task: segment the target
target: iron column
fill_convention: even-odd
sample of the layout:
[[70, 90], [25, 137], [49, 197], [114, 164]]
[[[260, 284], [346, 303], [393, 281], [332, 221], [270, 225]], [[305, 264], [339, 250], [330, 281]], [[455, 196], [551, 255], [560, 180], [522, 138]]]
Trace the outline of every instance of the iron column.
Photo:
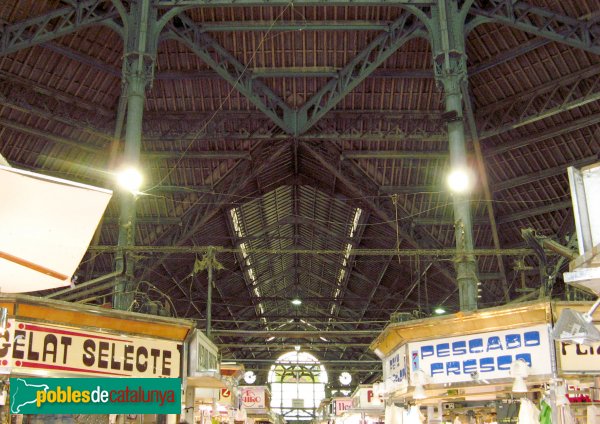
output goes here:
[[[428, 23], [432, 44], [435, 79], [444, 92], [445, 112], [444, 116], [447, 120], [450, 164], [450, 169], [468, 169], [464, 128], [461, 83], [467, 79], [467, 73], [464, 36], [464, 24], [466, 11], [459, 8], [456, 0], [438, 0], [437, 6], [432, 8], [432, 17]], [[465, 251], [472, 251], [474, 246], [470, 205], [470, 197], [468, 193], [463, 194], [455, 193], [453, 197], [453, 205], [455, 232], [455, 237], [457, 252], [455, 262], [461, 310], [477, 310], [478, 287], [477, 266], [475, 257], [471, 254], [466, 254]]]
[[[123, 61], [123, 81], [127, 104], [127, 108], [125, 142], [121, 165], [139, 169], [140, 158], [143, 114], [146, 88], [151, 83], [154, 63], [154, 56], [150, 55], [148, 46], [152, 46], [156, 43], [150, 22], [155, 22], [153, 11], [150, 0], [132, 1], [130, 10], [124, 18], [125, 42], [125, 53]], [[120, 207], [118, 249], [115, 260], [116, 270], [123, 272], [114, 290], [113, 299], [113, 308], [123, 310], [127, 310], [131, 307], [134, 297], [133, 291], [134, 261], [128, 249], [135, 245], [136, 212], [135, 207], [136, 195], [122, 190], [119, 194]]]

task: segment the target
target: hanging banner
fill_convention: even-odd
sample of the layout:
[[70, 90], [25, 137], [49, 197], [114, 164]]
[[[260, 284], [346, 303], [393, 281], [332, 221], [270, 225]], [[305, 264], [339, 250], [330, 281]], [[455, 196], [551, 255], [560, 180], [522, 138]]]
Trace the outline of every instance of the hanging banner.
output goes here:
[[20, 373], [31, 374], [41, 370], [58, 373], [68, 373], [112, 377], [180, 377], [180, 357], [182, 345], [174, 341], [122, 336], [48, 324], [10, 320], [4, 333], [0, 335], [0, 364], [2, 372], [16, 374]]
[[415, 371], [420, 369], [428, 375], [430, 384], [440, 384], [475, 381], [481, 379], [510, 378], [511, 363], [516, 360], [522, 359], [529, 364], [529, 376], [550, 375], [552, 371], [549, 330], [547, 324], [541, 324], [536, 326], [516, 329], [439, 339], [415, 343], [409, 343], [408, 348], [410, 355], [410, 370]]
[[2, 293], [23, 293], [68, 286], [89, 245], [112, 195], [112, 191], [14, 168], [0, 166], [0, 197], [2, 204], [0, 211], [0, 220], [2, 227], [0, 234], [0, 288]]
[[346, 411], [350, 410], [352, 407], [352, 399], [350, 398], [334, 398], [334, 405], [335, 411], [334, 411], [336, 416], [340, 416]]
[[353, 394], [352, 399], [352, 407], [357, 409], [382, 408], [383, 401], [380, 397], [376, 395], [371, 387], [359, 387], [357, 391]]
[[263, 386], [240, 386], [242, 402], [244, 408], [249, 409], [264, 409], [268, 407], [267, 399], [267, 389]]
[[400, 390], [405, 392], [407, 390], [408, 386], [407, 360], [406, 345], [402, 345], [395, 350], [383, 360], [383, 380], [386, 394], [393, 393]]
[[[556, 343], [557, 356], [559, 367], [559, 371], [568, 373], [579, 372], [591, 372], [596, 373], [600, 372], [600, 342], [589, 346], [576, 344]], [[600, 329], [599, 325], [595, 326]]]

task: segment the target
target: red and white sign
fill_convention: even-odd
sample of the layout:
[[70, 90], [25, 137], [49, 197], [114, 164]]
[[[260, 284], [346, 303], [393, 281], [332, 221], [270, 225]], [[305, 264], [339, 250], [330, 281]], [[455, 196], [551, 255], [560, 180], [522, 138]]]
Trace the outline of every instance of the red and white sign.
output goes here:
[[374, 394], [372, 387], [360, 387], [357, 391], [352, 398], [353, 407], [359, 409], [378, 408], [382, 408], [383, 404], [382, 399]]
[[173, 341], [122, 336], [48, 324], [9, 320], [6, 331], [0, 334], [0, 373], [18, 373], [33, 374], [42, 371], [64, 374], [90, 375], [112, 377], [180, 377], [180, 354], [181, 344]]
[[241, 390], [242, 402], [243, 406], [247, 409], [266, 409], [266, 391], [265, 387], [258, 386], [254, 387], [250, 386], [248, 387], [243, 387]]
[[340, 416], [346, 411], [351, 409], [352, 407], [352, 399], [350, 398], [336, 398], [334, 399], [335, 405], [335, 414], [336, 416]]

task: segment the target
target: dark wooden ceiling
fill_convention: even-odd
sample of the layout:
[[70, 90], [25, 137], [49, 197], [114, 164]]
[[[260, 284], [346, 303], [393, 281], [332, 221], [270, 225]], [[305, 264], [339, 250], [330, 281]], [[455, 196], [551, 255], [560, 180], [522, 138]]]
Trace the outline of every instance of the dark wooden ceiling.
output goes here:
[[[426, 31], [403, 44], [377, 67], [366, 74], [302, 132], [290, 135], [274, 117], [257, 107], [258, 98], [280, 98], [291, 111], [303, 108], [323, 87], [342, 77], [347, 66], [407, 11], [400, 2], [383, 1], [311, 3], [174, 1], [154, 0], [152, 10], [167, 20], [151, 61], [153, 68], [144, 103], [141, 162], [146, 181], [136, 206], [135, 252], [136, 311], [154, 303], [171, 315], [206, 322], [207, 271], [193, 271], [211, 245], [222, 268], [215, 270], [212, 312], [213, 331], [224, 358], [244, 361], [249, 369], [265, 370], [269, 361], [298, 343], [328, 362], [334, 374], [350, 368], [359, 374], [358, 382], [375, 379], [381, 368], [367, 347], [395, 311], [415, 317], [429, 316], [438, 304], [450, 311], [458, 310], [458, 294], [452, 260], [454, 244], [452, 196], [444, 185], [448, 150], [443, 93], [434, 80], [432, 54]], [[465, 35], [469, 88], [502, 249], [525, 248], [520, 229], [530, 228], [565, 245], [574, 230], [566, 168], [598, 161], [600, 125], [600, 3], [596, 0], [516, 2], [541, 16], [551, 10], [552, 26], [540, 18], [510, 23], [497, 9], [504, 1], [470, 1], [472, 24]], [[113, 189], [110, 173], [120, 161], [124, 142], [118, 110], [124, 99], [122, 68], [127, 31], [118, 10], [132, 11], [135, 2], [7, 0], [0, 3], [0, 153], [12, 166]], [[541, 285], [534, 254], [502, 251], [506, 280], [492, 251], [477, 257], [481, 292], [479, 308], [497, 305], [536, 294]], [[119, 201], [116, 194], [76, 275], [80, 284], [113, 272], [118, 234]], [[475, 248], [494, 249], [481, 183], [472, 194]], [[57, 298], [99, 304], [111, 301], [111, 289], [105, 282]], [[192, 24], [202, 35], [197, 43], [176, 34]], [[582, 25], [583, 36], [575, 39], [563, 24]], [[304, 300], [300, 307], [290, 304], [296, 295]], [[177, 18], [168, 14], [178, 6]]]

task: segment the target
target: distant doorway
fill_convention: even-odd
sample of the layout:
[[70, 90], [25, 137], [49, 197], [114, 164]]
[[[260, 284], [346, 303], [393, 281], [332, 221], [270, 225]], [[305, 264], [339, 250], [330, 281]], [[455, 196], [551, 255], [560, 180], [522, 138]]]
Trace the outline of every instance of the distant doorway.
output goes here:
[[271, 408], [282, 416], [287, 421], [308, 421], [314, 419], [320, 402], [325, 398], [325, 386], [329, 380], [325, 368], [316, 357], [306, 352], [293, 351], [280, 356], [270, 370], [268, 380], [271, 386]]

